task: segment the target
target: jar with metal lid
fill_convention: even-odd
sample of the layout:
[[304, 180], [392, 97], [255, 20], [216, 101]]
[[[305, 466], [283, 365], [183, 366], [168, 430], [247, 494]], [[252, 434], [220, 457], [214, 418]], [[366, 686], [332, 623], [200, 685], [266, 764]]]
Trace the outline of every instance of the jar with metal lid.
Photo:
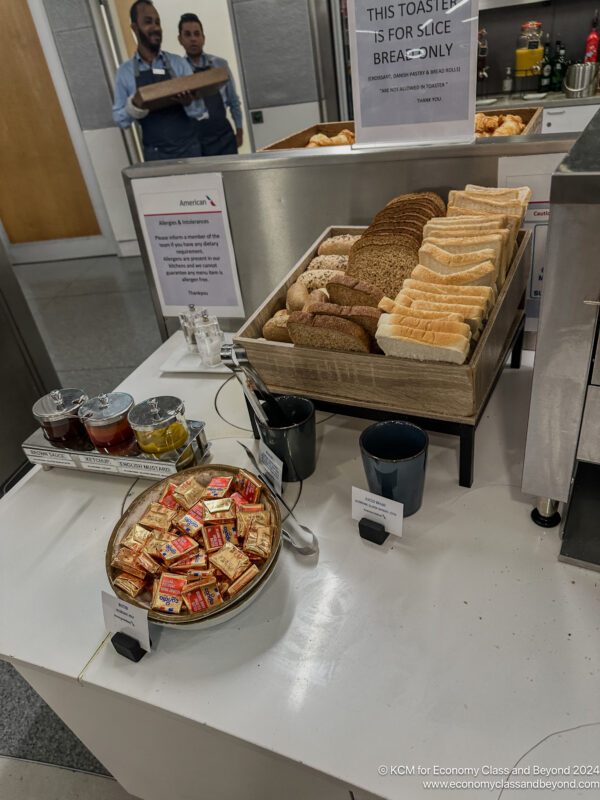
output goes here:
[[[128, 418], [140, 448], [144, 452], [158, 457], [176, 450], [184, 445], [189, 435], [188, 425], [185, 416], [184, 404], [179, 398], [172, 396], [157, 396], [146, 400], [134, 406], [129, 413]], [[193, 451], [190, 447], [185, 450], [183, 465], [187, 464], [193, 457]]]
[[134, 403], [133, 397], [127, 393], [119, 392], [105, 393], [88, 400], [79, 410], [79, 415], [85, 426], [89, 436], [98, 451], [113, 454], [127, 454], [135, 445], [135, 437], [128, 421], [127, 416]]
[[542, 23], [537, 21], [529, 21], [521, 26], [521, 33], [518, 40], [515, 56], [515, 77], [528, 77], [537, 75], [541, 72], [544, 49], [543, 44], [543, 38]]
[[54, 390], [37, 400], [32, 409], [33, 415], [41, 427], [45, 438], [56, 446], [79, 450], [90, 450], [92, 445], [84, 427], [78, 416], [80, 406], [87, 401], [88, 397], [81, 389], [71, 388], [64, 389]]

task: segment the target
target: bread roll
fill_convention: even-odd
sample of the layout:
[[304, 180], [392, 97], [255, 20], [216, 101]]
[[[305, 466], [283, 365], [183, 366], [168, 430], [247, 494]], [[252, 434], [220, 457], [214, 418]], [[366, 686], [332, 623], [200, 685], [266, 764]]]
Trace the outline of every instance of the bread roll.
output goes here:
[[309, 292], [316, 289], [325, 288], [328, 282], [335, 278], [344, 277], [345, 273], [339, 270], [325, 269], [318, 269], [314, 270], [309, 270], [299, 275], [297, 279], [297, 283], [300, 283], [306, 287]]
[[348, 234], [342, 234], [325, 239], [319, 246], [318, 251], [318, 255], [348, 255], [353, 244], [361, 238], [360, 234], [356, 235]]
[[321, 269], [325, 269], [346, 270], [348, 263], [348, 255], [331, 254], [327, 255], [319, 255], [313, 258], [309, 264], [306, 270]]
[[285, 311], [280, 311], [265, 323], [262, 330], [262, 334], [265, 339], [272, 341], [291, 343], [292, 341], [287, 328], [287, 324], [289, 319], [289, 314]]
[[302, 283], [298, 281], [291, 285], [286, 294], [286, 308], [288, 312], [295, 311], [301, 311], [304, 306], [309, 299], [309, 292], [306, 286]]

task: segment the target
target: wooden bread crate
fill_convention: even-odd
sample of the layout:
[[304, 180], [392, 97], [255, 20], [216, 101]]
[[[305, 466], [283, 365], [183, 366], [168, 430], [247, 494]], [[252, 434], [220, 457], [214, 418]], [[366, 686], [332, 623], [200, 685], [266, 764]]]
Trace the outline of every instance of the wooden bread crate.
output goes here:
[[520, 116], [523, 122], [526, 126], [520, 135], [523, 136], [543, 133], [542, 132], [543, 107], [525, 107], [524, 108], [504, 109], [494, 109], [480, 108], [476, 110], [483, 113], [487, 116], [497, 116], [510, 114]]
[[178, 101], [172, 99], [175, 94], [191, 90], [197, 98], [215, 94], [226, 84], [230, 77], [227, 67], [218, 67], [212, 69], [163, 81], [161, 81], [138, 88], [134, 97], [135, 104], [142, 108], [154, 110], [173, 105]]
[[341, 233], [361, 233], [365, 227], [334, 226], [326, 229], [290, 272], [234, 337], [234, 341], [244, 347], [251, 362], [271, 390], [277, 393], [299, 394], [327, 402], [442, 419], [467, 421], [475, 416], [485, 401], [502, 366], [508, 344], [522, 316], [531, 259], [531, 232], [522, 230], [518, 234], [517, 249], [504, 284], [478, 341], [467, 362], [461, 365], [439, 362], [425, 362], [376, 354], [356, 353], [301, 347], [286, 343], [268, 341], [262, 338], [262, 326], [277, 311], [284, 308], [287, 290], [316, 254], [319, 244], [325, 239]]
[[339, 121], [337, 122], [331, 122], [315, 124], [275, 142], [259, 150], [261, 152], [275, 150], [305, 148], [312, 136], [318, 133], [322, 133], [332, 138], [346, 128], [354, 133], [355, 129], [354, 125], [354, 121]]

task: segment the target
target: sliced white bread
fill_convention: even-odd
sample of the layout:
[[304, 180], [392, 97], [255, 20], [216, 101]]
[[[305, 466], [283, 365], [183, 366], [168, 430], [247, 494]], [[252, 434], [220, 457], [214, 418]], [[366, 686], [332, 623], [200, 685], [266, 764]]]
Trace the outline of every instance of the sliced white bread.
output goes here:
[[457, 305], [473, 307], [480, 310], [484, 319], [487, 317], [487, 303], [479, 297], [474, 295], [462, 296], [459, 297], [450, 293], [440, 294], [436, 292], [423, 291], [408, 289], [402, 289], [400, 294], [405, 297], [409, 297], [414, 302], [420, 300], [442, 303], [448, 305]]
[[424, 243], [419, 250], [419, 263], [434, 271], [445, 275], [457, 273], [471, 268], [485, 261], [491, 261], [494, 266], [496, 278], [498, 274], [496, 251], [490, 248], [467, 253], [453, 254], [431, 243]]
[[504, 220], [504, 224], [501, 224], [495, 220], [484, 217], [454, 217], [434, 218], [427, 223], [424, 228], [424, 238], [430, 235], [439, 235], [442, 233], [445, 235], [457, 235], [449, 231], [462, 230], [488, 232], [494, 232], [495, 230], [507, 228], [507, 223], [505, 215], [499, 215]]
[[401, 323], [402, 318], [408, 317], [426, 320], [427, 321], [438, 321], [443, 320], [447, 321], [464, 322], [464, 317], [457, 312], [443, 311], [433, 311], [419, 310], [415, 309], [413, 305], [409, 307], [396, 305], [393, 313], [383, 314], [389, 323]]
[[491, 288], [478, 286], [457, 286], [442, 284], [434, 284], [410, 278], [405, 280], [403, 288], [439, 294], [453, 295], [459, 297], [480, 297], [485, 303], [488, 311], [492, 308], [495, 299]]
[[437, 302], [426, 300], [412, 300], [411, 309], [433, 311], [450, 311], [458, 313], [462, 315], [465, 321], [470, 327], [473, 335], [481, 328], [483, 321], [483, 311], [480, 307], [468, 305], [463, 305], [452, 303]]
[[396, 318], [398, 315], [382, 315], [377, 326], [376, 335], [384, 334], [389, 335], [394, 335], [399, 327], [410, 327], [416, 329], [459, 334], [464, 336], [469, 340], [471, 337], [471, 329], [466, 323], [446, 320], [427, 320], [409, 316], [400, 316], [392, 321], [388, 318], [392, 317]]
[[490, 195], [492, 197], [517, 199], [520, 203], [528, 204], [531, 197], [531, 189], [525, 186], [519, 187], [486, 187], [470, 184], [465, 185], [465, 191], [472, 192], [477, 192]]
[[416, 266], [411, 273], [411, 277], [424, 282], [435, 283], [446, 285], [456, 285], [489, 286], [492, 290], [495, 297], [497, 293], [495, 288], [496, 278], [496, 271], [494, 265], [491, 261], [485, 261], [469, 269], [460, 272], [444, 275], [434, 271], [427, 267], [421, 264]]
[[386, 296], [382, 298], [378, 304], [378, 308], [384, 313], [393, 313], [395, 305], [394, 300]]
[[527, 205], [515, 198], [494, 198], [489, 195], [478, 192], [470, 192], [462, 190], [451, 190], [449, 193], [448, 206], [459, 206], [463, 208], [468, 208], [479, 211], [480, 210], [490, 211], [494, 213], [519, 215], [522, 219]]
[[511, 232], [511, 243], [509, 250], [512, 257], [516, 243], [517, 235], [522, 223], [522, 214], [505, 214], [487, 211], [479, 209], [475, 210], [458, 206], [450, 206], [447, 211], [448, 218], [452, 218], [470, 216], [474, 218], [481, 218], [482, 214], [491, 220], [493, 219], [498, 222], [499, 227], [508, 227]]
[[509, 238], [508, 228], [505, 233], [487, 233], [461, 236], [443, 235], [428, 237], [422, 244], [432, 244], [450, 253], [467, 253], [480, 251], [484, 249], [493, 249], [496, 254], [496, 259], [491, 259], [498, 267], [499, 286], [503, 284], [506, 273], [508, 256], [507, 250]]
[[429, 331], [423, 331], [409, 327], [397, 326], [397, 331], [393, 335], [383, 334], [376, 337], [379, 346], [386, 355], [419, 360], [444, 361], [459, 364], [463, 364], [469, 351], [469, 340], [460, 334]]

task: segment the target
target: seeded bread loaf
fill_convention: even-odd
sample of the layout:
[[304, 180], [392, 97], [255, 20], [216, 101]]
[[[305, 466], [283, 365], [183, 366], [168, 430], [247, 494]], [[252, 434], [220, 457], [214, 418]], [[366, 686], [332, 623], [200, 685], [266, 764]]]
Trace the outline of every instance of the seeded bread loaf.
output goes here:
[[292, 312], [288, 321], [288, 331], [295, 345], [322, 349], [361, 352], [369, 353], [371, 349], [371, 342], [370, 338], [364, 329], [349, 320], [333, 316], [300, 312]]
[[313, 258], [309, 264], [306, 270], [321, 269], [331, 269], [344, 271], [347, 267], [348, 261], [348, 255], [332, 254], [327, 255], [319, 255]]
[[318, 255], [348, 255], [349, 252], [353, 244], [360, 238], [360, 234], [356, 235], [348, 234], [342, 234], [328, 238], [320, 244], [318, 250]]
[[327, 286], [328, 282], [335, 278], [344, 277], [345, 273], [339, 270], [325, 269], [317, 269], [315, 270], [309, 270], [299, 275], [296, 282], [305, 286], [309, 292], [314, 290], [323, 288]]

